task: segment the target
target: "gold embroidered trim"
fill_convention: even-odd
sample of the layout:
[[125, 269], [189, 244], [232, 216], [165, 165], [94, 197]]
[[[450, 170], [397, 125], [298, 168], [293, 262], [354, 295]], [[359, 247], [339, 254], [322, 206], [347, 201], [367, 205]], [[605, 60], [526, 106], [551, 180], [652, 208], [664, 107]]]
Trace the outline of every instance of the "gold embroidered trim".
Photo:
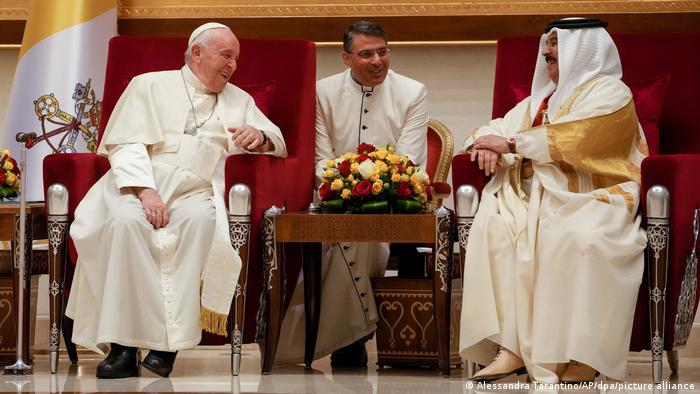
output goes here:
[[593, 195], [596, 200], [609, 204], [610, 204], [610, 199], [608, 195], [595, 193]]
[[562, 123], [552, 124], [547, 127], [547, 136], [552, 150], [561, 155], [562, 159], [574, 167], [612, 180], [616, 183], [622, 183], [628, 181], [640, 182], [640, 170], [631, 160], [631, 151], [635, 146], [635, 140], [640, 132], [632, 99], [624, 107], [612, 113], [585, 119]]
[[563, 161], [558, 163], [562, 171], [566, 176], [568, 180], [568, 190], [571, 192], [579, 193], [579, 180], [575, 170], [571, 165]]
[[634, 197], [632, 193], [626, 191], [618, 185], [614, 185], [605, 189], [613, 195], [620, 195], [624, 200], [626, 206], [629, 212], [632, 213], [634, 206]]

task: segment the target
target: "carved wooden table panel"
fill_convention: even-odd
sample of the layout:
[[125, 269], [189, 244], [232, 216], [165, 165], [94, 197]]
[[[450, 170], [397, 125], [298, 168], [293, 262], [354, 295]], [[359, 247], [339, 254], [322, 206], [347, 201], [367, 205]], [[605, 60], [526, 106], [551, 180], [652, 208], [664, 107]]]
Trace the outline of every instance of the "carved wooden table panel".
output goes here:
[[308, 367], [313, 360], [319, 321], [320, 301], [321, 243], [357, 242], [429, 243], [434, 245], [435, 272], [433, 276], [433, 294], [435, 302], [434, 312], [439, 346], [439, 365], [442, 373], [448, 376], [450, 368], [450, 307], [453, 233], [452, 228], [452, 212], [443, 208], [427, 214], [329, 214], [313, 212], [285, 212], [273, 206], [265, 214], [263, 234], [264, 238], [265, 284], [266, 297], [265, 314], [260, 321], [265, 339], [261, 342], [262, 364], [262, 373], [270, 373], [277, 347], [284, 312], [284, 243], [302, 243], [304, 283], [305, 287], [306, 333], [305, 362]]

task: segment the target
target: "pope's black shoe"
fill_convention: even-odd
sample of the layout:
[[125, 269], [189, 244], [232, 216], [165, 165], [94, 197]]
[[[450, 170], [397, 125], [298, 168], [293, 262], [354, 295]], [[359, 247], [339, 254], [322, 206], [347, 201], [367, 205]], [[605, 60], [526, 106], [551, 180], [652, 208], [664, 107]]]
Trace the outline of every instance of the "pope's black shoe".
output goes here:
[[354, 368], [365, 367], [367, 366], [368, 358], [364, 338], [343, 348], [339, 349], [332, 353], [331, 358], [331, 366], [335, 368]]
[[152, 372], [162, 377], [167, 378], [172, 371], [177, 352], [168, 352], [164, 351], [150, 350], [148, 354], [142, 363], [143, 366]]
[[138, 348], [123, 346], [116, 343], [112, 343], [110, 353], [103, 361], [99, 363], [96, 369], [96, 374], [97, 378], [123, 378], [135, 376], [139, 376], [139, 370], [137, 354]]

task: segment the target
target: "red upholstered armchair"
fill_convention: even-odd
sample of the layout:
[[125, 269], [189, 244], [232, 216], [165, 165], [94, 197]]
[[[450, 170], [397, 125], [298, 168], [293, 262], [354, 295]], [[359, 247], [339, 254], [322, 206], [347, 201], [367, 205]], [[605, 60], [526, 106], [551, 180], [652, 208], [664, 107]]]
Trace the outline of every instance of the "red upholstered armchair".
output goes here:
[[[252, 204], [248, 251], [247, 287], [245, 284], [245, 271], [241, 275], [242, 293], [245, 298], [245, 308], [241, 308], [240, 299], [237, 313], [244, 322], [243, 342], [254, 342], [259, 298], [262, 287], [262, 253], [261, 232], [263, 211], [273, 205], [284, 206], [291, 210], [301, 210], [310, 204], [313, 191], [316, 57], [315, 45], [310, 41], [282, 39], [240, 39], [241, 56], [231, 82], [250, 93], [258, 106], [282, 130], [288, 149], [288, 157], [283, 159], [262, 155], [232, 155], [226, 161], [226, 192], [235, 184], [242, 183], [250, 187]], [[146, 72], [182, 68], [187, 38], [118, 36], [110, 40], [102, 114], [99, 131], [101, 136], [115, 104], [132, 77]], [[92, 184], [108, 170], [109, 164], [105, 158], [88, 153], [49, 155], [44, 162], [44, 187], [57, 183], [65, 184], [68, 194], [68, 214], [66, 220], [71, 222], [74, 210]], [[65, 292], [67, 296], [73, 267], [78, 258], [71, 243], [67, 267]], [[226, 344], [227, 338], [205, 334], [203, 344]], [[289, 277], [297, 277], [301, 264], [287, 264]], [[57, 197], [48, 196], [49, 214]], [[241, 255], [245, 267], [246, 257], [242, 248]], [[60, 320], [53, 320], [57, 325], [60, 331]], [[60, 287], [61, 279], [59, 275], [56, 285]], [[72, 329], [68, 323], [64, 332]], [[77, 361], [73, 352], [71, 359]], [[234, 343], [238, 338], [229, 338]]]
[[[645, 132], [651, 155], [642, 162], [642, 209], [649, 238], [644, 279], [640, 288], [630, 347], [631, 351], [652, 350], [654, 382], [661, 380], [662, 352], [667, 350], [671, 371], [676, 372], [678, 368], [677, 348], [686, 343], [694, 319], [699, 294], [696, 290], [697, 272], [697, 258], [691, 252], [697, 248], [693, 231], [693, 221], [700, 203], [700, 119], [697, 115], [697, 104], [700, 99], [700, 35], [696, 33], [668, 34], [623, 34], [613, 35], [621, 57], [624, 81], [632, 90], [638, 117]], [[501, 117], [518, 102], [528, 96], [538, 48], [538, 37], [500, 39], [498, 43], [492, 117]], [[469, 161], [465, 154], [454, 156], [452, 164], [453, 186], [456, 190], [461, 185], [472, 184], [480, 193], [487, 179]], [[615, 322], [600, 322], [602, 327]]]

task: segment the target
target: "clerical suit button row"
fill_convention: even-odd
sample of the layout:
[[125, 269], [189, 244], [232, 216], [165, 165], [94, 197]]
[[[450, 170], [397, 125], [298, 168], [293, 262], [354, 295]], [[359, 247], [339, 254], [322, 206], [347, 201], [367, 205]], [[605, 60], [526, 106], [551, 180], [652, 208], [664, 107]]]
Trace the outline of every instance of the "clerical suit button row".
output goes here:
[[356, 277], [353, 279], [357, 282], [362, 278], [360, 277]]
[[364, 113], [368, 113], [370, 111], [368, 109], [364, 109]]
[[367, 126], [363, 125], [362, 128], [363, 130], [367, 129]]

